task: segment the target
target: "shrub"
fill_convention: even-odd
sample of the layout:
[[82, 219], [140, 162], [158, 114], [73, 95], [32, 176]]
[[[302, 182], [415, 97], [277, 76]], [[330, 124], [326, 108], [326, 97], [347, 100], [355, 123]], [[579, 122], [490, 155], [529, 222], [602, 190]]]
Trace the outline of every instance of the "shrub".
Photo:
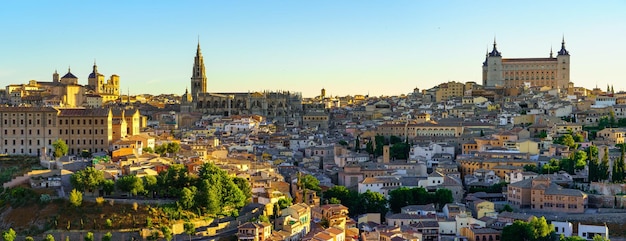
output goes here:
[[51, 199], [50, 195], [46, 194], [42, 194], [41, 196], [40, 194], [40, 203], [45, 204], [50, 202], [51, 200]]
[[74, 188], [70, 194], [69, 199], [69, 200], [72, 205], [76, 207], [78, 207], [82, 205], [83, 198], [83, 194], [79, 191], [75, 189]]
[[98, 197], [95, 199], [97, 204], [100, 205], [102, 205], [105, 201], [106, 200], [102, 197]]

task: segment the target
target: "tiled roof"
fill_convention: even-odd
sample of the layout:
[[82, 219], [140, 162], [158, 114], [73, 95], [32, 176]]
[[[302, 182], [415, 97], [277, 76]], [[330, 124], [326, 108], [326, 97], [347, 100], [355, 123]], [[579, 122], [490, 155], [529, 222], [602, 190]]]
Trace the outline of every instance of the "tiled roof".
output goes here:
[[60, 117], [67, 116], [96, 116], [105, 117], [109, 115], [109, 110], [107, 109], [59, 109], [60, 111], [59, 115]]

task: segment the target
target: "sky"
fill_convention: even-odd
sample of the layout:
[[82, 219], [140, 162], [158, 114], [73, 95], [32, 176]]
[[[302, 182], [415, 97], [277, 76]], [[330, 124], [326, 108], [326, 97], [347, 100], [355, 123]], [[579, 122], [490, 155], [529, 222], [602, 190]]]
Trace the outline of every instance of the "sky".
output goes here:
[[283, 0], [245, 1], [60, 1], [5, 1], [0, 8], [0, 86], [26, 83], [30, 80], [51, 81], [55, 69], [63, 76], [69, 68], [85, 86], [95, 60], [99, 71], [107, 77], [118, 74], [123, 94], [183, 94], [189, 86], [196, 46], [200, 42], [206, 68], [208, 92], [241, 92], [271, 90], [300, 91], [304, 97], [315, 97], [325, 87], [327, 95], [338, 96], [361, 94], [373, 96], [407, 94], [415, 88], [426, 89], [447, 81], [481, 81], [481, 67], [487, 48], [491, 49], [495, 37], [503, 58], [548, 57], [551, 48], [557, 53], [563, 37], [571, 57], [571, 80], [577, 86], [606, 88], [607, 83], [613, 85], [615, 90], [626, 90], [626, 60], [626, 1], [459, 1], [345, 0], [287, 1]]

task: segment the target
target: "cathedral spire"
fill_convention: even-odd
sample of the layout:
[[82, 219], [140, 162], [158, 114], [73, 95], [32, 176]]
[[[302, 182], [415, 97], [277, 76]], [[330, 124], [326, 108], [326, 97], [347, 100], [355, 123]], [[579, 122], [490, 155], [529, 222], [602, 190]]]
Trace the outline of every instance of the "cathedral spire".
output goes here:
[[194, 99], [198, 96], [198, 93], [205, 93], [206, 91], [207, 81], [202, 53], [201, 52], [199, 37], [198, 40], [196, 55], [194, 59], [194, 63], [192, 72], [191, 83], [191, 94]]
[[558, 51], [558, 55], [569, 55], [569, 53], [566, 49], [565, 46], [564, 35], [562, 38], [561, 48], [559, 52]]
[[491, 52], [490, 54], [489, 52], [489, 56], [492, 57], [501, 57], [501, 53], [497, 50], [496, 43], [496, 37], [494, 36], [493, 48]]

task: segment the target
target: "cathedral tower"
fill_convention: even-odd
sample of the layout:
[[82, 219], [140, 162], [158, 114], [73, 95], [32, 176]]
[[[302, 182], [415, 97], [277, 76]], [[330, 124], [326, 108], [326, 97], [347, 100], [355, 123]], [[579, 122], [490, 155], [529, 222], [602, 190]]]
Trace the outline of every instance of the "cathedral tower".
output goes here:
[[197, 99], [198, 93], [206, 93], [207, 82], [207, 78], [205, 72], [205, 68], [199, 42], [198, 43], [196, 55], [194, 59], [194, 63], [192, 75], [191, 80], [191, 95], [193, 99]]

